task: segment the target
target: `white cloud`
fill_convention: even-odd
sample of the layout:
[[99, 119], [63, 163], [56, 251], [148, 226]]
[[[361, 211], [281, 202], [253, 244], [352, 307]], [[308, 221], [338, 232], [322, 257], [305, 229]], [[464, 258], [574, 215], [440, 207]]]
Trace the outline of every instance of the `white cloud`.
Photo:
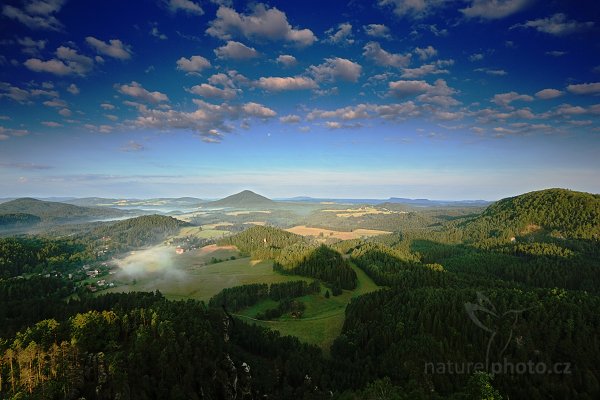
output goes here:
[[51, 98], [55, 98], [59, 96], [58, 92], [54, 90], [46, 90], [33, 88], [31, 89], [25, 89], [18, 87], [6, 82], [0, 82], [0, 98], [5, 97], [9, 98], [17, 102], [22, 103], [26, 103], [36, 98], [42, 97]]
[[313, 110], [307, 114], [307, 120], [322, 119], [341, 119], [347, 121], [361, 119], [366, 119], [372, 116], [368, 113], [374, 110], [373, 109], [374, 105], [368, 104], [358, 104], [354, 106], [349, 106], [333, 110], [321, 110], [317, 109]]
[[63, 125], [54, 121], [42, 121], [41, 124], [46, 126], [49, 127], [55, 128], [58, 127], [62, 127]]
[[466, 17], [470, 18], [493, 19], [500, 19], [521, 11], [528, 7], [534, 0], [472, 0], [470, 5], [466, 8], [460, 10]]
[[392, 37], [390, 33], [390, 29], [386, 25], [382, 24], [369, 24], [364, 26], [363, 25], [364, 32], [369, 36], [378, 38], [391, 39]]
[[376, 42], [369, 42], [364, 46], [363, 50], [363, 56], [371, 60], [378, 65], [383, 66], [387, 66], [397, 68], [404, 68], [410, 63], [412, 55], [410, 53], [405, 55], [397, 54], [393, 54], [388, 52], [381, 48], [380, 44]]
[[296, 65], [297, 65], [297, 60], [294, 56], [290, 55], [279, 55], [276, 60], [277, 62], [285, 67], [292, 67]]
[[509, 106], [511, 102], [518, 101], [526, 101], [528, 102], [533, 100], [533, 97], [528, 95], [520, 94], [516, 92], [512, 91], [512, 92], [503, 93], [494, 95], [494, 96], [490, 101], [500, 106], [507, 107]]
[[328, 36], [325, 42], [336, 44], [349, 45], [355, 42], [352, 36], [352, 25], [348, 22], [344, 22], [346, 23], [341, 23], [335, 28], [330, 29], [325, 32]]
[[108, 56], [122, 60], [131, 59], [131, 46], [124, 44], [120, 39], [112, 39], [108, 41], [108, 43], [91, 36], [86, 37], [86, 42], [92, 47], [99, 53]]
[[37, 58], [31, 58], [25, 61], [24, 64], [27, 68], [35, 72], [46, 72], [61, 76], [75, 74], [83, 76], [85, 75], [93, 68], [94, 62], [91, 58], [77, 53], [77, 51], [68, 47], [62, 46], [57, 49], [55, 53], [57, 57], [46, 61], [41, 60]]
[[194, 94], [202, 96], [208, 98], [233, 99], [237, 96], [237, 91], [233, 89], [229, 88], [220, 89], [216, 87], [209, 84], [204, 83], [202, 84], [193, 86], [189, 91]]
[[99, 106], [105, 110], [111, 110], [115, 109], [115, 106], [109, 103], [103, 103]]
[[197, 55], [198, 56], [193, 56], [188, 59], [182, 56], [176, 63], [177, 65], [177, 69], [190, 73], [200, 73], [204, 69], [211, 67], [211, 63], [205, 58]]
[[544, 89], [539, 91], [535, 93], [535, 97], [536, 97], [543, 100], [552, 99], [559, 97], [563, 95], [563, 92], [559, 90], [548, 88], [549, 89]]
[[401, 75], [402, 78], [413, 79], [422, 77], [426, 75], [446, 74], [450, 72], [446, 69], [442, 68], [446, 66], [450, 66], [454, 64], [454, 60], [439, 60], [433, 63], [423, 65], [420, 67], [411, 69], [405, 68]]
[[469, 56], [469, 60], [473, 62], [483, 60], [484, 56], [484, 54], [480, 53], [475, 53]]
[[400, 81], [389, 82], [388, 86], [391, 94], [397, 97], [401, 97], [412, 96], [417, 94], [426, 92], [433, 87], [425, 81], [419, 80], [398, 80]]
[[498, 76], [504, 76], [508, 74], [505, 70], [499, 69], [481, 68], [477, 68], [473, 71], [477, 72], [481, 72], [485, 73], [489, 75]]
[[[317, 119], [322, 119], [329, 120], [328, 122], [335, 122], [330, 120], [338, 119], [344, 121], [354, 121], [364, 119], [381, 118], [389, 120], [403, 120], [409, 117], [414, 117], [420, 114], [419, 106], [410, 100], [406, 102], [381, 105], [368, 103], [354, 105], [332, 110], [326, 110], [314, 109], [307, 114], [307, 120], [311, 121]], [[343, 124], [339, 123], [339, 128], [345, 127], [346, 128], [358, 127], [361, 125], [355, 124]], [[335, 128], [338, 124], [333, 124], [331, 128]]]
[[19, 129], [7, 128], [0, 126], [0, 140], [5, 140], [9, 138], [9, 136], [17, 136], [15, 137], [25, 136], [29, 134], [29, 130], [23, 129]]
[[248, 116], [251, 116], [261, 118], [270, 118], [276, 116], [277, 114], [275, 111], [260, 104], [252, 102], [250, 102], [243, 105], [242, 108], [243, 112]]
[[319, 87], [313, 79], [305, 77], [262, 77], [254, 83], [256, 86], [265, 90], [272, 91], [298, 90], [313, 89]]
[[121, 93], [135, 98], [145, 102], [154, 103], [164, 102], [169, 100], [166, 94], [157, 91], [151, 92], [143, 88], [138, 82], [132, 81], [129, 85], [125, 84], [120, 86], [117, 90]]
[[22, 46], [22, 51], [23, 53], [31, 56], [35, 56], [39, 54], [41, 50], [45, 48], [47, 40], [40, 40], [36, 41], [29, 37], [25, 37], [23, 38], [17, 38], [17, 43]]
[[128, 142], [120, 148], [121, 151], [126, 152], [137, 152], [145, 150], [145, 147], [141, 144], [132, 140]]
[[219, 73], [215, 74], [208, 78], [208, 82], [212, 85], [220, 85], [224, 87], [235, 88], [241, 85], [249, 85], [250, 83], [249, 79], [234, 70], [230, 70], [225, 73]]
[[446, 0], [379, 0], [378, 3], [381, 6], [390, 6], [393, 8], [393, 12], [398, 16], [403, 17], [407, 16], [415, 18], [420, 18], [432, 12], [436, 8], [443, 6]]
[[183, 11], [190, 14], [199, 15], [203, 15], [204, 12], [200, 5], [195, 2], [188, 0], [168, 0], [168, 7], [172, 12]]
[[57, 75], [68, 75], [74, 73], [66, 64], [59, 60], [53, 59], [47, 61], [43, 61], [36, 58], [32, 58], [25, 61], [24, 64], [27, 68], [35, 72], [46, 72], [51, 73]]
[[325, 125], [328, 129], [338, 129], [342, 128], [342, 124], [338, 122], [334, 121], [327, 121], [326, 120]]
[[565, 51], [560, 51], [557, 50], [553, 51], [548, 51], [544, 54], [550, 55], [556, 57], [560, 57], [567, 54], [567, 52]]
[[251, 13], [246, 15], [237, 12], [233, 9], [225, 6], [220, 6], [217, 12], [217, 18], [210, 22], [210, 27], [205, 31], [210, 35], [221, 39], [228, 40], [238, 37], [241, 37], [252, 40], [261, 40], [265, 39], [275, 41], [285, 41], [294, 43], [301, 46], [305, 46], [312, 45], [317, 39], [310, 29], [294, 29], [288, 22], [286, 14], [275, 8], [269, 8], [265, 4], [259, 3], [251, 7]]
[[596, 83], [573, 84], [567, 86], [567, 91], [574, 94], [583, 95], [596, 95], [600, 94], [600, 82], [594, 82]]
[[62, 7], [66, 0], [25, 0], [23, 8], [19, 8], [9, 5], [2, 6], [2, 14], [7, 17], [18, 21], [31, 29], [53, 30], [59, 32], [63, 27], [59, 20], [53, 14], [57, 13]]
[[573, 106], [569, 104], [561, 104], [560, 106], [556, 107], [553, 111], [553, 115], [560, 116], [564, 116], [569, 117], [573, 116], [586, 114], [588, 112], [584, 107], [578, 106]]
[[241, 60], [245, 60], [253, 58], [258, 57], [259, 53], [253, 48], [247, 46], [239, 42], [229, 40], [225, 45], [214, 50], [214, 51], [218, 58], [227, 59]]
[[80, 93], [80, 89], [73, 83], [67, 87], [67, 91], [73, 95], [77, 95]]
[[458, 92], [456, 90], [448, 86], [446, 81], [442, 79], [437, 79], [432, 86], [429, 87], [424, 93], [417, 96], [417, 100], [424, 103], [433, 104], [442, 107], [447, 107], [456, 106], [461, 103], [452, 97], [452, 96]]
[[458, 91], [448, 86], [446, 81], [442, 79], [437, 79], [433, 85], [421, 80], [402, 80], [391, 82], [388, 85], [390, 95], [401, 98], [410, 97], [417, 95], [417, 100], [423, 103], [434, 104], [443, 107], [447, 107], [459, 105], [461, 103], [452, 97]]
[[335, 81], [339, 79], [352, 82], [356, 82], [362, 73], [362, 68], [358, 63], [342, 58], [337, 57], [333, 58], [326, 58], [324, 63], [317, 66], [310, 66], [309, 71], [314, 77], [318, 82], [326, 81]]
[[193, 103], [197, 106], [197, 110], [190, 112], [184, 112], [171, 109], [165, 110], [149, 108], [143, 105], [137, 105], [139, 116], [131, 122], [134, 126], [139, 127], [167, 130], [176, 129], [182, 129], [197, 132], [202, 140], [213, 143], [222, 141], [224, 133], [232, 132], [234, 128], [231, 121], [253, 117], [264, 119], [276, 116], [276, 112], [260, 104], [251, 102], [241, 105], [231, 105], [226, 103], [218, 104], [212, 104], [199, 99], [193, 99]]
[[58, 114], [64, 117], [70, 117], [72, 115], [72, 111], [71, 110], [67, 108], [64, 108], [60, 110], [59, 109]]
[[152, 36], [157, 38], [161, 40], [166, 40], [169, 38], [163, 33], [162, 33], [159, 31], [157, 26], [153, 26], [151, 29], [150, 33]]
[[55, 107], [59, 108], [66, 107], [67, 105], [67, 103], [63, 100], [58, 98], [54, 98], [54, 99], [46, 101], [43, 102], [44, 105], [48, 107]]
[[557, 36], [564, 36], [588, 30], [594, 26], [594, 22], [589, 21], [587, 22], [580, 22], [573, 20], [567, 20], [567, 16], [562, 13], [557, 13], [550, 17], [546, 18], [528, 21], [524, 23], [512, 26], [511, 29], [516, 28], [532, 28], [537, 30], [537, 31]]
[[438, 51], [430, 45], [425, 48], [421, 48], [417, 47], [415, 50], [415, 52], [419, 57], [422, 60], [426, 60], [430, 58], [435, 57], [438, 53]]
[[279, 118], [279, 121], [283, 123], [298, 123], [301, 121], [301, 117], [297, 115], [290, 114], [290, 115], [283, 116]]

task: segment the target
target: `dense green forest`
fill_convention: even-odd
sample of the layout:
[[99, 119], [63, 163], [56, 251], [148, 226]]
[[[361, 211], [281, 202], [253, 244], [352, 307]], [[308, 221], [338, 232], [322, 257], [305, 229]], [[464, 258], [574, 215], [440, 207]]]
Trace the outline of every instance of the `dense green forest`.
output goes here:
[[[600, 253], [598, 196], [552, 189], [498, 201], [478, 216], [461, 209], [416, 212], [421, 222], [409, 225], [396, 224], [392, 234], [338, 242], [327, 245], [271, 227], [255, 226], [223, 240], [221, 244], [232, 244], [255, 259], [273, 259], [276, 271], [305, 275], [320, 281], [245, 285], [222, 290], [205, 305], [197, 301], [168, 301], [159, 293], [107, 294], [95, 297], [58, 274], [38, 275], [39, 271], [62, 270], [97, 256], [95, 246], [122, 241], [115, 249], [134, 248], [139, 234], [144, 244], [161, 241], [184, 226], [179, 220], [153, 216], [94, 228], [87, 237], [64, 239], [29, 237], [0, 239], [0, 398], [15, 399], [115, 399], [217, 399], [221, 398], [328, 399], [591, 399], [600, 398]], [[319, 349], [229, 315], [266, 299], [271, 306], [257, 315], [268, 320], [293, 312], [301, 324], [304, 305], [299, 297], [320, 291], [320, 282], [331, 287], [353, 289], [357, 284], [354, 264], [384, 288], [352, 299], [346, 309], [343, 328], [326, 358]]]
[[275, 283], [270, 285], [264, 284], [252, 284], [226, 288], [210, 299], [208, 303], [209, 307], [222, 307], [228, 311], [235, 312], [249, 306], [253, 305], [262, 300], [269, 299], [276, 301], [292, 298], [300, 297], [309, 294], [320, 292], [320, 285], [319, 281], [314, 281], [310, 284], [304, 281], [290, 281], [292, 282]]
[[76, 239], [52, 239], [36, 237], [19, 237], [15, 238], [0, 238], [0, 278], [7, 278], [29, 273], [41, 273], [46, 271], [57, 270], [67, 271], [70, 268], [94, 257], [87, 248], [84, 242]]
[[224, 245], [235, 245], [241, 252], [249, 255], [254, 259], [274, 259], [286, 247], [304, 241], [304, 237], [272, 227], [266, 226], [254, 226], [231, 237], [223, 239], [220, 243]]
[[527, 193], [519, 196], [503, 199], [488, 207], [482, 214], [466, 225], [466, 235], [472, 239], [480, 239], [490, 237], [495, 237], [507, 239], [533, 232], [538, 229], [547, 230], [550, 235], [559, 238], [571, 238], [600, 240], [600, 195], [572, 191], [561, 189], [549, 189], [541, 191]]
[[[294, 253], [288, 252], [285, 258], [281, 256], [277, 257], [273, 266], [274, 270], [284, 273], [288, 273], [312, 277], [316, 278], [334, 287], [350, 290], [356, 288], [357, 280], [356, 274], [339, 252], [335, 251], [324, 245], [320, 246], [307, 252], [298, 251]], [[291, 256], [295, 253], [295, 257]]]
[[272, 227], [264, 226], [255, 226], [231, 237], [224, 239], [220, 243], [235, 245], [241, 252], [249, 254], [255, 259], [274, 259], [274, 269], [279, 272], [306, 276], [318, 279], [332, 286], [336, 286], [345, 289], [353, 289], [356, 285], [356, 274], [338, 252], [332, 250], [326, 246], [319, 246], [315, 243], [301, 236]]
[[56, 316], [42, 320], [17, 334], [13, 339], [0, 341], [0, 398], [61, 399], [120, 399], [259, 398], [266, 394], [278, 398], [300, 398], [313, 393], [319, 394], [325, 365], [319, 349], [303, 344], [291, 337], [281, 338], [275, 333], [232, 320], [220, 310], [209, 310], [196, 301], [168, 302], [159, 294], [107, 295], [57, 307]]
[[89, 239], [100, 239], [108, 242], [112, 250], [119, 251], [155, 244], [164, 240], [169, 236], [176, 234], [180, 228], [190, 224], [172, 217], [159, 215], [146, 215], [117, 222], [112, 224], [99, 227], [93, 230], [89, 235]]

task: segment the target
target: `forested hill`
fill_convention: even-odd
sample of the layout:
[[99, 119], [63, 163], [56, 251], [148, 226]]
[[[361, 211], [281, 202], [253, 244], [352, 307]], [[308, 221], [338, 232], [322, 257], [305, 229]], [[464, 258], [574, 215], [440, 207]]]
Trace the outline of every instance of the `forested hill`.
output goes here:
[[266, 226], [254, 226], [240, 233], [222, 240], [222, 244], [235, 245], [242, 252], [250, 255], [255, 259], [272, 259], [280, 253], [281, 249], [304, 240], [302, 236], [275, 228]]
[[165, 239], [169, 236], [177, 233], [180, 228], [190, 224], [172, 217], [159, 215], [147, 215], [120, 221], [110, 225], [100, 227], [93, 230], [89, 235], [93, 238], [108, 238], [112, 243], [117, 244], [123, 249], [131, 247], [139, 247], [156, 243]]
[[7, 214], [0, 214], [0, 228], [5, 227], [12, 227], [17, 226], [32, 225], [41, 222], [41, 218], [37, 216], [31, 214], [21, 213], [11, 213]]
[[107, 208], [101, 209], [97, 208], [83, 207], [57, 202], [44, 201], [31, 198], [21, 198], [0, 204], [0, 215], [5, 214], [29, 214], [41, 218], [43, 222], [60, 222], [72, 220], [95, 218], [117, 217], [127, 215], [127, 212], [120, 210]]
[[210, 207], [229, 207], [244, 208], [265, 207], [272, 206], [276, 203], [272, 200], [248, 190], [245, 190], [241, 192], [213, 202], [206, 203], [205, 206]]
[[235, 245], [241, 252], [249, 254], [255, 259], [270, 259], [275, 261], [273, 268], [282, 273], [294, 274], [316, 278], [335, 288], [354, 289], [357, 283], [356, 274], [339, 253], [325, 246], [317, 247], [315, 243], [299, 235], [268, 226], [256, 226], [229, 238], [224, 239], [221, 243]]
[[528, 193], [514, 197], [503, 199], [490, 206], [479, 216], [465, 225], [467, 234], [473, 238], [497, 237], [506, 239], [512, 237], [528, 234], [542, 229], [556, 237], [600, 240], [600, 195], [561, 189], [548, 189]]

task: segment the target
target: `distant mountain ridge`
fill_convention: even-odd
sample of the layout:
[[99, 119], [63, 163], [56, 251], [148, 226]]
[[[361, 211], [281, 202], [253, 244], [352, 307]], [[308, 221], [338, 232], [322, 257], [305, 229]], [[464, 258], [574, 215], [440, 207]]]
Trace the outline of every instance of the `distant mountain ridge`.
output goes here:
[[64, 203], [38, 200], [33, 198], [20, 198], [0, 204], [0, 214], [29, 214], [40, 218], [46, 222], [60, 222], [72, 220], [98, 218], [117, 217], [128, 215], [126, 211], [108, 208], [98, 208], [82, 207]]
[[191, 197], [169, 198], [154, 198], [148, 199], [126, 198], [112, 198], [90, 197], [78, 198], [69, 200], [63, 202], [79, 206], [94, 207], [129, 207], [133, 208], [138, 207], [154, 207], [158, 208], [163, 207], [195, 207], [204, 202], [202, 199]]
[[245, 190], [243, 191], [229, 196], [219, 200], [206, 203], [202, 206], [209, 207], [233, 207], [241, 208], [264, 207], [272, 206], [278, 203], [266, 197], [253, 192], [249, 190]]
[[342, 204], [366, 204], [379, 205], [387, 203], [398, 204], [403, 204], [418, 207], [463, 206], [486, 206], [493, 202], [482, 200], [442, 200], [416, 199], [392, 197], [385, 199], [359, 198], [314, 198], [306, 196], [297, 196], [297, 197], [278, 199], [278, 201], [316, 203], [328, 202]]

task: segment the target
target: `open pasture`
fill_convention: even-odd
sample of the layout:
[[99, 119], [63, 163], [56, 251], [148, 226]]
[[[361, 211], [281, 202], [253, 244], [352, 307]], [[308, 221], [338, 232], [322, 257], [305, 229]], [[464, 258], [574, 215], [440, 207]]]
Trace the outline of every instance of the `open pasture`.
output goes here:
[[[309, 280], [303, 277], [282, 275], [274, 272], [270, 261], [263, 261], [253, 264], [249, 258], [239, 258], [239, 253], [234, 246], [219, 246], [213, 245], [179, 255], [175, 253], [175, 247], [162, 245], [136, 252], [116, 262], [119, 268], [113, 280], [118, 286], [108, 291], [115, 292], [146, 291], [160, 290], [168, 299], [184, 299], [191, 298], [201, 300], [206, 302], [224, 288], [255, 283], [275, 283], [301, 279]], [[211, 263], [212, 258], [226, 261]]]
[[330, 230], [331, 229], [316, 228], [300, 225], [287, 229], [287, 231], [293, 233], [304, 236], [331, 238], [346, 240], [381, 235], [391, 233], [387, 231], [366, 229], [355, 229], [349, 232]]

